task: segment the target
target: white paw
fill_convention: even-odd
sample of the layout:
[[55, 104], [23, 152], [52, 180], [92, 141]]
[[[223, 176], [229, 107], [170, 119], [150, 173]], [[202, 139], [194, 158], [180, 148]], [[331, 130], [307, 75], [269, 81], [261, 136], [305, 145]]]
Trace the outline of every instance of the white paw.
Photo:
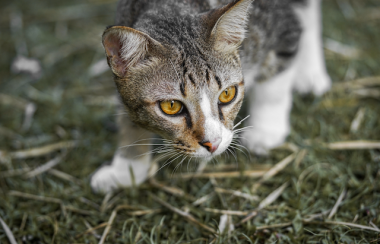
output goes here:
[[[150, 157], [146, 156], [138, 159], [128, 159], [116, 154], [114, 157], [111, 165], [104, 166], [97, 170], [91, 178], [91, 187], [95, 192], [104, 193], [120, 188], [126, 187], [130, 187], [134, 184], [138, 185], [142, 183], [147, 179], [150, 166]], [[133, 180], [131, 170], [133, 171], [134, 181]]]
[[96, 192], [105, 194], [118, 188], [119, 188], [119, 185], [116, 177], [112, 169], [112, 166], [107, 165], [97, 170], [91, 178], [91, 182], [90, 183], [92, 190]]
[[294, 87], [296, 91], [302, 94], [312, 93], [317, 96], [320, 96], [327, 92], [331, 87], [331, 80], [328, 74], [324, 71], [306, 71], [303, 73], [297, 74], [296, 77], [295, 87]]
[[282, 144], [285, 140], [289, 133], [289, 129], [279, 130], [263, 130], [254, 129], [246, 131], [241, 135], [246, 139], [242, 141], [249, 150], [254, 153], [258, 155], [267, 155], [269, 150], [278, 146]]

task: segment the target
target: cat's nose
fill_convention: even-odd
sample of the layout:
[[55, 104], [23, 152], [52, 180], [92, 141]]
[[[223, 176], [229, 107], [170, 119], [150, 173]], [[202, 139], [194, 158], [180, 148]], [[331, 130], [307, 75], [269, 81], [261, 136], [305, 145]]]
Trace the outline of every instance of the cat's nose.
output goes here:
[[209, 141], [203, 141], [199, 143], [201, 146], [205, 147], [208, 151], [212, 153], [216, 151], [218, 148], [222, 140], [220, 139], [222, 138], [216, 138], [215, 140]]

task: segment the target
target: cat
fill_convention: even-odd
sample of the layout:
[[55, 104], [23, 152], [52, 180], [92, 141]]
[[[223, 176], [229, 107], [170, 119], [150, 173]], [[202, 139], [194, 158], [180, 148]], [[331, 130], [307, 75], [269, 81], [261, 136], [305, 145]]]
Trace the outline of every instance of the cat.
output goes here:
[[186, 160], [195, 157], [205, 162], [227, 150], [235, 136], [234, 122], [245, 97], [249, 105], [248, 111], [250, 116], [244, 123], [249, 126], [242, 132], [243, 142], [250, 151], [260, 154], [283, 143], [290, 131], [289, 117], [292, 101], [292, 92], [323, 94], [330, 88], [331, 82], [326, 70], [322, 50], [320, 0], [150, 0], [120, 0], [117, 7], [116, 25], [106, 28], [102, 38], [108, 62], [114, 75], [114, 80], [126, 113], [118, 118], [120, 148], [116, 151], [111, 164], [100, 168], [91, 176], [91, 188], [97, 192], [104, 192], [145, 182], [151, 165], [150, 140], [156, 133], [162, 137], [161, 152], [173, 159], [180, 158]]

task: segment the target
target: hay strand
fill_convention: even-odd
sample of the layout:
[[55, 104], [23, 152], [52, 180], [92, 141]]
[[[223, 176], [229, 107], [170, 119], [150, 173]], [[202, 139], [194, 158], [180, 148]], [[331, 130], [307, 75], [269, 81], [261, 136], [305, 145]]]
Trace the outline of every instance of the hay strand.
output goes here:
[[245, 216], [250, 213], [246, 211], [224, 210], [208, 208], [204, 208], [205, 211], [208, 212], [219, 214], [226, 215], [244, 216]]
[[341, 203], [343, 199], [346, 194], [346, 189], [345, 189], [341, 192], [340, 196], [339, 196], [337, 201], [331, 211], [328, 217], [327, 218], [327, 219], [331, 219], [335, 214], [337, 212], [338, 208]]
[[5, 233], [8, 238], [9, 242], [12, 244], [17, 244], [16, 240], [13, 234], [10, 229], [7, 225], [0, 216], [0, 222]]
[[76, 146], [78, 144], [77, 141], [62, 141], [64, 142], [60, 142], [48, 145], [41, 147], [28, 149], [26, 150], [22, 150], [10, 153], [11, 157], [15, 159], [23, 159], [35, 157], [43, 156], [58, 150], [72, 148]]
[[241, 177], [258, 178], [263, 176], [266, 172], [267, 171], [261, 170], [245, 170], [247, 171], [239, 172], [241, 171], [225, 172], [204, 173], [196, 174], [198, 173], [191, 173], [177, 174], [173, 175], [174, 180], [175, 179], [184, 179], [182, 180], [190, 179], [215, 178], [215, 179], [222, 178], [236, 178]]
[[278, 198], [283, 192], [289, 184], [289, 182], [286, 182], [270, 194], [263, 200], [260, 203], [258, 207], [255, 211], [253, 211], [247, 216], [242, 220], [240, 221], [238, 225], [240, 225], [255, 217], [257, 215], [258, 211], [262, 209], [271, 204], [278, 199]]
[[111, 229], [113, 222], [117, 215], [117, 210], [113, 210], [115, 211], [112, 211], [111, 215], [108, 221], [105, 229], [99, 242], [99, 244], [104, 244], [106, 238], [108, 234]]
[[184, 197], [192, 201], [195, 201], [195, 199], [194, 197], [187, 194], [182, 190], [180, 189], [179, 188], [166, 186], [166, 185], [159, 182], [154, 178], [150, 178], [149, 182], [150, 182], [151, 185], [160, 189], [173, 195], [181, 197]]
[[214, 190], [219, 193], [227, 194], [231, 194], [231, 195], [247, 199], [251, 201], [258, 201], [259, 199], [259, 197], [254, 195], [249, 194], [234, 190], [223, 189], [223, 188], [218, 187], [214, 187]]
[[27, 173], [24, 177], [24, 178], [28, 179], [34, 177], [35, 177], [49, 170], [59, 164], [66, 155], [66, 152], [63, 153], [50, 160], [46, 163], [31, 171]]
[[253, 193], [257, 191], [261, 184], [279, 173], [281, 171], [295, 159], [296, 155], [296, 153], [293, 153], [282, 160], [274, 166], [264, 174], [263, 175], [259, 181], [252, 186], [251, 191]]
[[358, 141], [346, 141], [330, 143], [326, 146], [330, 149], [333, 150], [357, 150], [376, 149], [380, 149], [380, 141], [370, 141], [360, 140]]
[[189, 222], [196, 225], [209, 232], [213, 234], [217, 234], [217, 232], [215, 230], [208, 226], [200, 222], [196, 219], [190, 214], [172, 206], [169, 203], [165, 202], [156, 196], [151, 193], [148, 194], [156, 201], [170, 210], [175, 213], [181, 216]]

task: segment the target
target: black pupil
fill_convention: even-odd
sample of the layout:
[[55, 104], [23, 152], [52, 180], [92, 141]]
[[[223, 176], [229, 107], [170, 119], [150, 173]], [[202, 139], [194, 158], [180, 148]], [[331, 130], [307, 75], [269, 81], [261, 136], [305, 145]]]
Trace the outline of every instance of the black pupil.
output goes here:
[[174, 102], [175, 101], [171, 101], [171, 108], [173, 108]]
[[227, 97], [228, 94], [228, 90], [226, 88], [225, 93]]

